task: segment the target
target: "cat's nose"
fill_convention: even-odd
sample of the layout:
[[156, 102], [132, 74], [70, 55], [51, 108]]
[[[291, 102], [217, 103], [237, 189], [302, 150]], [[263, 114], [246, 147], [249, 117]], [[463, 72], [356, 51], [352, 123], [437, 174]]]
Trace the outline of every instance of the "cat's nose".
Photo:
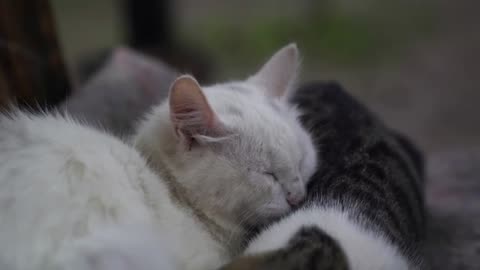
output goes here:
[[288, 192], [286, 198], [287, 201], [290, 206], [294, 207], [299, 205], [304, 199], [304, 194], [302, 193], [297, 193], [295, 194], [291, 192]]

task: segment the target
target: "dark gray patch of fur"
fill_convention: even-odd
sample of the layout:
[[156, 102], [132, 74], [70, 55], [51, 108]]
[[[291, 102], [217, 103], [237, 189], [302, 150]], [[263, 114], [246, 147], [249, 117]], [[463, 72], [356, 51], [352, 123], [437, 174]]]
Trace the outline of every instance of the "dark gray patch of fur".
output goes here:
[[[302, 120], [312, 133], [321, 161], [321, 166], [313, 177], [308, 187], [307, 199], [304, 206], [332, 206], [344, 208], [350, 214], [349, 218], [363, 228], [386, 237], [389, 242], [398, 248], [411, 264], [421, 269], [425, 267], [423, 247], [425, 238], [424, 188], [424, 167], [422, 154], [408, 139], [399, 133], [388, 128], [362, 105], [349, 95], [337, 83], [312, 83], [301, 88], [293, 99], [303, 113]], [[301, 228], [287, 246], [276, 251], [264, 254], [236, 259], [229, 266], [228, 270], [247, 269], [318, 269], [348, 269], [345, 258], [339, 255], [339, 247], [334, 240], [317, 239], [314, 235], [306, 237], [303, 232], [307, 229]], [[337, 256], [315, 255], [307, 251], [318, 248], [322, 252], [330, 253], [334, 252]], [[319, 259], [322, 263], [312, 264], [311, 268], [303, 265], [302, 262]], [[288, 259], [282, 261], [282, 256]], [[269, 263], [268, 258], [273, 258]]]
[[349, 95], [336, 83], [313, 83], [303, 87], [293, 99], [305, 114], [302, 119], [314, 135], [322, 162], [322, 166], [314, 176], [308, 188], [308, 203], [322, 206], [337, 205], [346, 209], [356, 209], [350, 214], [350, 218], [366, 229], [384, 235], [394, 245], [415, 265], [421, 264], [424, 258], [423, 247], [425, 237], [423, 159], [421, 154], [411, 142], [402, 135], [388, 128], [362, 105]]
[[276, 251], [250, 256], [246, 256], [229, 264], [221, 268], [221, 270], [268, 270], [272, 269], [287, 270], [349, 270], [346, 256], [337, 242], [331, 237], [320, 229], [314, 226], [305, 226], [300, 229], [291, 239], [286, 246]]

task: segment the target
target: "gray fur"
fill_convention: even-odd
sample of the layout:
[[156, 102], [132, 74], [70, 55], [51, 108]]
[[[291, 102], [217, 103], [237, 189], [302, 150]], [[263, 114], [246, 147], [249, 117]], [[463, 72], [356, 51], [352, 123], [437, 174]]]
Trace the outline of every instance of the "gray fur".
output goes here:
[[269, 252], [254, 256], [245, 256], [233, 261], [233, 263], [220, 269], [223, 270], [267, 270], [271, 269], [294, 270], [298, 269], [307, 270], [315, 270], [319, 269], [328, 270], [349, 270], [347, 259], [343, 251], [337, 242], [331, 237], [320, 229], [314, 226], [305, 226], [295, 234], [285, 247], [277, 251]]
[[176, 76], [176, 72], [162, 63], [133, 51], [125, 48], [117, 48], [98, 73], [93, 76], [84, 86], [74, 90], [73, 94], [60, 106], [60, 111], [66, 111], [74, 118], [119, 136], [128, 136], [132, 134], [136, 122], [143, 116], [150, 106], [158, 103], [168, 95], [168, 89]]
[[[423, 166], [421, 154], [409, 141], [401, 135], [388, 129], [365, 108], [341, 89], [338, 85], [331, 83], [316, 83], [301, 88], [293, 99], [304, 113], [303, 120], [305, 125], [310, 128], [322, 159], [322, 165], [314, 175], [308, 187], [307, 201], [298, 213], [305, 213], [305, 209], [314, 212], [324, 208], [333, 207], [337, 209], [345, 209], [349, 219], [360, 228], [386, 239], [388, 244], [399, 250], [403, 258], [415, 269], [424, 268], [424, 256], [423, 251], [424, 235], [423, 182]], [[288, 261], [282, 255], [292, 242], [301, 241], [301, 229], [292, 236], [286, 246], [266, 254], [250, 254], [239, 258], [223, 269], [280, 269], [306, 269], [298, 266], [303, 261], [319, 259], [323, 264], [316, 264], [309, 269], [339, 269], [368, 270], [357, 265], [347, 266], [344, 256], [317, 256], [302, 250], [290, 250], [287, 257], [302, 259]], [[324, 251], [337, 250], [335, 254], [339, 253], [337, 244], [333, 241], [328, 243], [313, 240], [303, 243], [311, 249], [315, 249], [319, 244]], [[299, 217], [298, 223], [303, 224], [305, 215], [294, 215], [287, 219], [290, 224], [295, 224], [294, 218]], [[267, 240], [261, 233], [259, 238], [255, 239], [254, 246], [262, 245], [260, 240]], [[376, 258], [361, 258], [366, 261]], [[270, 233], [273, 229], [267, 229], [265, 233]], [[402, 265], [395, 268], [404, 269]], [[363, 243], [368, 247], [370, 243]]]
[[300, 91], [296, 99], [301, 109], [306, 113], [304, 119], [305, 123], [312, 128], [318, 143], [322, 145], [322, 156], [326, 162], [309, 186], [309, 197], [312, 203], [326, 205], [338, 202], [345, 207], [357, 206], [356, 212], [350, 217], [367, 229], [383, 234], [415, 264], [421, 264], [425, 227], [423, 203], [423, 175], [421, 154], [407, 139], [386, 127], [364, 107], [334, 84], [311, 84]]

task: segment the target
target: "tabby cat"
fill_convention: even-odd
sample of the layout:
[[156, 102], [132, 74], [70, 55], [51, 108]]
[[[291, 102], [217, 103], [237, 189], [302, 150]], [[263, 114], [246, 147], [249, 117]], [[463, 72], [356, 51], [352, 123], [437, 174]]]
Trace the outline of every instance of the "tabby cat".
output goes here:
[[423, 269], [424, 214], [423, 181], [423, 161], [421, 153], [404, 137], [386, 127], [363, 106], [343, 91], [340, 86], [334, 83], [312, 83], [299, 90], [294, 98], [300, 109], [305, 113], [302, 120], [306, 126], [311, 128], [316, 145], [322, 159], [321, 165], [308, 186], [307, 200], [301, 208], [285, 218], [261, 231], [249, 244], [244, 254], [222, 268], [223, 270], [300, 269], [341, 269], [368, 270]]

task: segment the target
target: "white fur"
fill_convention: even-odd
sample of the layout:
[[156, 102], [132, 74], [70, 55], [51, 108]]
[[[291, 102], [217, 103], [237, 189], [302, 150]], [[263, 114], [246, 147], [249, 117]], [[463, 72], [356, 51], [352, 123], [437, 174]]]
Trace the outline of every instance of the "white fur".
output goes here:
[[378, 234], [363, 229], [348, 218], [347, 212], [343, 212], [335, 208], [331, 208], [311, 207], [312, 208], [303, 209], [284, 219], [266, 230], [250, 243], [245, 253], [252, 254], [268, 251], [276, 250], [286, 245], [293, 235], [303, 226], [307, 226], [312, 225], [317, 226], [330, 236], [337, 240], [346, 255], [352, 270], [404, 270], [411, 269], [407, 261], [399, 252], [396, 247], [392, 246], [385, 238]]
[[78, 241], [73, 249], [69, 249], [62, 251], [59, 257], [63, 260], [60, 265], [69, 265], [69, 269], [80, 270], [90, 269], [107, 270], [129, 270], [133, 269], [150, 270], [171, 270], [176, 269], [175, 266], [174, 256], [167, 246], [176, 239], [169, 239], [168, 234], [159, 235], [157, 229], [143, 224], [132, 224], [125, 226], [115, 226], [102, 229], [95, 232], [91, 236]]
[[[12, 119], [0, 117], [0, 262], [16, 270], [61, 269], [78, 269], [78, 262], [89, 261], [83, 257], [96, 251], [100, 261], [109, 261], [113, 255], [117, 259], [134, 257], [139, 252], [133, 250], [129, 256], [124, 253], [131, 250], [122, 244], [132, 242], [134, 228], [122, 231], [122, 227], [131, 224], [142, 224], [141, 232], [147, 225], [157, 229], [158, 236], [148, 232], [140, 233], [139, 239], [156, 238], [169, 239], [157, 244], [161, 257], [163, 250], [168, 250], [176, 269], [213, 269], [226, 259], [226, 254], [189, 212], [173, 203], [165, 185], [146, 165], [136, 151], [115, 138], [64, 119], [51, 116], [31, 116], [20, 113]], [[117, 238], [109, 237], [101, 233], [115, 227]], [[137, 259], [128, 262], [143, 262], [130, 269], [152, 269], [144, 266], [145, 262]], [[146, 247], [154, 245], [147, 242]], [[134, 243], [131, 248], [139, 246]], [[120, 262], [114, 258], [113, 263]]]
[[[17, 270], [53, 269], [58, 270], [99, 269], [120, 269], [124, 268], [146, 270], [162, 265], [166, 269], [214, 269], [226, 262], [242, 241], [244, 223], [259, 223], [290, 211], [286, 198], [288, 191], [298, 197], [304, 196], [306, 182], [315, 169], [316, 157], [310, 138], [297, 121], [295, 110], [289, 106], [279, 93], [287, 93], [291, 82], [279, 83], [291, 66], [276, 66], [267, 63], [269, 72], [260, 71], [253, 80], [204, 87], [203, 91], [226, 133], [221, 138], [202, 134], [195, 134], [198, 145], [190, 149], [185, 148], [172, 125], [168, 103], [161, 104], [141, 126], [134, 145], [148, 158], [159, 175], [152, 172], [138, 152], [114, 137], [80, 125], [71, 120], [53, 116], [35, 116], [19, 113], [11, 117], [0, 116], [0, 263]], [[192, 209], [187, 208], [174, 201], [165, 182], [167, 176], [165, 168], [170, 169], [177, 182], [186, 189], [186, 195], [199, 210], [228, 233], [229, 239], [218, 241]], [[270, 61], [289, 64], [296, 67], [297, 49], [293, 44], [279, 51]], [[266, 170], [276, 174], [277, 180], [265, 174]], [[254, 82], [261, 77], [262, 84]]]
[[[298, 60], [296, 45], [289, 45], [276, 53], [262, 69], [248, 80], [220, 84], [199, 88], [193, 78], [186, 76], [179, 78], [172, 87], [172, 91], [181, 91], [183, 97], [176, 93], [170, 99], [154, 109], [145, 121], [141, 123], [135, 142], [136, 147], [149, 158], [154, 167], [167, 167], [179, 182], [185, 187], [189, 197], [203, 209], [230, 228], [235, 223], [259, 223], [286, 213], [292, 209], [286, 199], [289, 193], [298, 200], [305, 196], [305, 187], [316, 166], [316, 153], [311, 138], [297, 120], [298, 113], [284, 98], [291, 86]], [[202, 131], [206, 134], [193, 134], [198, 144], [191, 149], [182, 143], [171, 120], [176, 114], [171, 115], [172, 102], [183, 108], [193, 109], [190, 117], [185, 117], [182, 127], [189, 126], [195, 127], [194, 132]], [[215, 118], [217, 126], [207, 126], [205, 118]], [[283, 94], [278, 96], [278, 87], [284, 87]], [[277, 181], [273, 178], [265, 172], [276, 174]], [[214, 117], [208, 116], [212, 110]], [[210, 134], [208, 129], [216, 129]], [[207, 104], [202, 97], [202, 93], [206, 98]], [[267, 86], [274, 84], [276, 88]], [[282, 81], [281, 85], [275, 81]]]

